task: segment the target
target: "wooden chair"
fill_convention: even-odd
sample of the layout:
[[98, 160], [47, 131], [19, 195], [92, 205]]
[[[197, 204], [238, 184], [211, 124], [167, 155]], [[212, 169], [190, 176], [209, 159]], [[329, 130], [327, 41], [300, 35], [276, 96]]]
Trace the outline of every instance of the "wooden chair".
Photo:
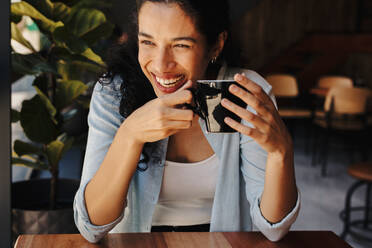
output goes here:
[[317, 84], [318, 87], [321, 88], [329, 88], [337, 86], [337, 87], [341, 87], [352, 88], [353, 86], [353, 82], [351, 78], [342, 76], [324, 76], [320, 78]]
[[[317, 85], [318, 88], [327, 89], [334, 88], [332, 87], [337, 87], [352, 88], [353, 86], [353, 82], [351, 78], [342, 76], [323, 76], [318, 80]], [[314, 117], [324, 117], [326, 113], [322, 110], [321, 106], [324, 102], [324, 98], [318, 99], [320, 98], [316, 98], [313, 102], [313, 113]]]
[[[336, 133], [340, 135], [349, 135], [349, 140], [359, 144], [359, 145], [363, 145], [362, 141], [366, 138], [367, 128], [367, 119], [366, 110], [367, 102], [371, 95], [371, 91], [367, 89], [356, 88], [332, 87], [328, 93], [324, 103], [325, 118], [314, 117], [313, 124], [320, 129], [325, 130], [325, 135], [321, 135], [317, 134], [313, 143], [313, 163], [314, 165], [317, 158], [317, 148], [321, 147], [322, 155], [322, 175], [326, 176], [326, 170], [328, 150], [328, 142], [331, 134]], [[323, 137], [323, 142], [319, 143], [320, 137], [321, 136]], [[366, 146], [361, 148], [366, 149]]]
[[[340, 216], [344, 223], [343, 231], [340, 236], [345, 239], [348, 234], [358, 238], [367, 240], [372, 241], [372, 218], [370, 213], [372, 213], [372, 208], [370, 196], [371, 196], [372, 176], [372, 162], [363, 162], [354, 164], [348, 167], [348, 174], [358, 180], [351, 185], [347, 192], [345, 199], [345, 208], [341, 211]], [[364, 206], [356, 206], [352, 207], [351, 204], [353, 193], [358, 189], [365, 185], [366, 187], [365, 203]], [[352, 212], [363, 212], [363, 218], [352, 219]]]
[[273, 89], [273, 92], [276, 97], [288, 97], [292, 98], [297, 97], [299, 93], [298, 88], [297, 82], [295, 77], [291, 75], [285, 74], [273, 74], [266, 77], [267, 80], [271, 85]]
[[[285, 74], [274, 74], [266, 76], [266, 80], [272, 85], [273, 92], [278, 101], [278, 111], [280, 115], [287, 125], [290, 132], [294, 140], [295, 137], [295, 121], [301, 119], [310, 119], [312, 115], [310, 108], [306, 108], [300, 105], [299, 100], [299, 91], [297, 81], [295, 77], [291, 75]], [[309, 146], [307, 142], [306, 149], [308, 151], [307, 147]]]
[[[265, 79], [272, 85], [274, 95], [278, 98], [285, 98], [289, 99], [298, 100], [299, 94], [298, 85], [296, 80], [293, 76], [285, 74], [274, 74], [269, 76]], [[310, 109], [307, 109], [298, 107], [295, 101], [292, 106], [279, 106], [278, 109], [280, 116], [285, 119], [296, 118], [311, 118], [311, 113]]]

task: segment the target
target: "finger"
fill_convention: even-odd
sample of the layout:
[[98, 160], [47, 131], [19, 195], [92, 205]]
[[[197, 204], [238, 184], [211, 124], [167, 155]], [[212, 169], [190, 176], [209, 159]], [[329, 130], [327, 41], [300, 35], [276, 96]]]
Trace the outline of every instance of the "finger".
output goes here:
[[255, 128], [252, 128], [244, 125], [228, 117], [227, 116], [224, 120], [225, 123], [235, 130], [243, 134], [253, 138], [253, 139], [257, 141], [261, 139], [264, 135], [259, 131]]
[[172, 130], [187, 129], [192, 127], [192, 121], [173, 120], [169, 121], [168, 120], [166, 127], [167, 129]]
[[[234, 79], [238, 84], [242, 86], [246, 89], [253, 95], [266, 105], [271, 109], [276, 109], [271, 99], [266, 93], [259, 85], [252, 81], [242, 74], [235, 74]], [[231, 87], [235, 85], [231, 85], [229, 89], [229, 91]]]
[[272, 111], [276, 111], [276, 109], [268, 109], [268, 107], [261, 101], [256, 97], [250, 93], [243, 89], [235, 85], [231, 85], [229, 88], [229, 91], [236, 96], [243, 100], [246, 104], [254, 109], [257, 113], [257, 114], [261, 116], [267, 121], [269, 120], [269, 116]]
[[193, 82], [189, 81], [188, 82], [175, 92], [170, 94], [165, 95], [158, 99], [161, 101], [167, 106], [173, 106], [181, 104], [187, 103], [191, 104], [192, 100], [192, 95], [191, 91], [185, 89], [192, 87], [192, 83]]
[[165, 109], [165, 118], [166, 118], [170, 120], [175, 120], [188, 121], [192, 121], [195, 115], [193, 111], [189, 109], [180, 109], [168, 107], [168, 108]]
[[221, 102], [222, 106], [234, 113], [240, 117], [244, 120], [248, 121], [250, 123], [261, 132], [265, 133], [269, 132], [270, 126], [270, 124], [268, 123], [259, 116], [252, 113], [244, 108], [241, 107], [235, 104], [227, 99], [223, 99]]

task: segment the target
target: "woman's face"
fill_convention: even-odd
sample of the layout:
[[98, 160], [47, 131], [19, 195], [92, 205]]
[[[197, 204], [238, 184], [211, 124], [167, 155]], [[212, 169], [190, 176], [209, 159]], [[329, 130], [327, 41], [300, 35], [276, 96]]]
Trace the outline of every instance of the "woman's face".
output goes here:
[[172, 4], [145, 2], [140, 9], [138, 17], [139, 33], [138, 32], [139, 48], [138, 59], [142, 70], [151, 83], [157, 96], [171, 93], [175, 91], [189, 80], [193, 80], [202, 79], [211, 56], [208, 52], [205, 36], [198, 32], [191, 18], [180, 8], [178, 4]]

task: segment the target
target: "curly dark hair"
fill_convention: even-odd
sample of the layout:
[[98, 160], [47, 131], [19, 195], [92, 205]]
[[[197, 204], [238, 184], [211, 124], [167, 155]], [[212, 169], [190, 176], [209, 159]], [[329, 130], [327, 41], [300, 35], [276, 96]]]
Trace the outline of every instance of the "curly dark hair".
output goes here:
[[137, 58], [138, 50], [136, 42], [130, 41], [124, 44], [117, 44], [111, 47], [108, 54], [108, 58], [106, 61], [108, 72], [100, 77], [99, 82], [103, 85], [111, 83], [115, 75], [119, 75], [123, 81], [120, 87], [121, 97], [120, 106], [119, 110], [121, 115], [126, 118], [135, 110], [156, 97], [156, 96], [152, 87], [148, 80], [142, 71]]
[[[229, 32], [229, 9], [227, 0], [137, 0], [137, 8], [132, 12], [134, 13], [132, 24], [128, 32], [128, 41], [124, 44], [118, 44], [113, 46], [109, 51], [106, 61], [109, 70], [98, 80], [102, 84], [110, 83], [115, 75], [119, 75], [123, 80], [120, 89], [122, 98], [120, 104], [120, 113], [123, 117], [127, 117], [135, 110], [156, 97], [153, 88], [142, 71], [138, 61], [138, 13], [142, 5], [147, 1], [159, 3], [178, 4], [185, 13], [192, 17], [195, 22], [196, 27], [200, 33], [205, 35], [207, 41], [207, 45], [211, 47], [217, 42], [219, 34], [225, 31]], [[225, 60], [229, 61], [229, 51], [231, 47], [228, 34], [228, 38], [225, 44], [224, 48], [219, 57], [219, 61]], [[212, 67], [209, 65], [207, 71]]]

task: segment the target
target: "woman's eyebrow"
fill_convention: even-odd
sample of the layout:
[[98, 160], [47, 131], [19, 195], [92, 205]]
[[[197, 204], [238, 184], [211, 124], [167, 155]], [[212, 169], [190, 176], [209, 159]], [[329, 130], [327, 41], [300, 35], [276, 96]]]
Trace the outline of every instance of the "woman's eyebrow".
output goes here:
[[195, 43], [197, 43], [196, 39], [195, 39], [191, 37], [176, 37], [178, 38], [174, 38], [173, 41], [177, 41], [184, 40], [189, 41]]
[[[172, 39], [172, 41], [177, 41], [184, 40], [189, 41], [195, 43], [197, 43], [197, 40], [195, 38], [189, 37], [185, 36], [187, 37], [177, 37]], [[139, 36], [143, 36], [147, 38], [154, 39], [152, 38], [154, 37], [149, 34], [143, 32], [139, 32], [138, 34]]]
[[154, 38], [150, 35], [143, 32], [139, 32], [138, 35], [141, 36], [142, 36], [153, 39]]

